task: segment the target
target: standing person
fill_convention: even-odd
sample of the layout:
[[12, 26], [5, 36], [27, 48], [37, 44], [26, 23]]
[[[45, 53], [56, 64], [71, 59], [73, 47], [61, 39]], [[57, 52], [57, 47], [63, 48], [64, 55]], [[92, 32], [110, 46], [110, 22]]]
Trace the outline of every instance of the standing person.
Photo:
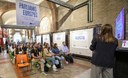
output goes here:
[[8, 54], [8, 41], [6, 40], [5, 44], [7, 52]]
[[90, 50], [94, 51], [93, 52], [92, 59], [91, 63], [92, 61], [91, 74], [91, 78], [100, 78], [101, 75], [102, 77], [103, 78], [113, 78], [113, 71], [114, 61], [114, 57], [115, 51], [118, 45], [118, 40], [114, 37], [113, 32], [112, 25], [108, 24], [106, 24], [102, 27], [101, 34], [95, 38], [94, 37], [90, 46]]

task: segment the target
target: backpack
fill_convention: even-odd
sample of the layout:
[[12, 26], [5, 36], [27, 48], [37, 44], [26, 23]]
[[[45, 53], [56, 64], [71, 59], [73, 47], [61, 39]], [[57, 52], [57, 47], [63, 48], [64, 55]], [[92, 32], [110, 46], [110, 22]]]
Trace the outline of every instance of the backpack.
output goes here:
[[44, 64], [44, 72], [48, 72], [49, 70], [49, 69], [46, 64], [47, 64], [47, 60]]
[[61, 68], [61, 63], [59, 59], [56, 59], [58, 62], [59, 63], [54, 65], [58, 68]]
[[70, 63], [74, 63], [74, 61], [72, 55], [69, 54], [65, 56], [67, 62], [68, 61]]

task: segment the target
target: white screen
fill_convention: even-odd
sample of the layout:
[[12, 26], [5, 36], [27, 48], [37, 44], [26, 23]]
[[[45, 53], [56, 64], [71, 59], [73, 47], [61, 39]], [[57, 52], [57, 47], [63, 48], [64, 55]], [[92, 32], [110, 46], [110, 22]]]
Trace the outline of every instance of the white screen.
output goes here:
[[36, 37], [36, 41], [37, 43], [41, 43], [41, 35], [37, 36]]
[[70, 31], [70, 52], [76, 54], [88, 56], [92, 56], [92, 53], [89, 48], [90, 45], [93, 37], [93, 28], [89, 29], [85, 29], [81, 30]]
[[59, 33], [54, 33], [53, 36], [53, 43], [57, 43], [59, 50], [61, 48], [63, 40], [65, 43], [65, 36], [66, 36], [65, 32], [61, 32]]
[[50, 35], [48, 34], [44, 35], [43, 36], [43, 45], [45, 41], [47, 43], [50, 45]]

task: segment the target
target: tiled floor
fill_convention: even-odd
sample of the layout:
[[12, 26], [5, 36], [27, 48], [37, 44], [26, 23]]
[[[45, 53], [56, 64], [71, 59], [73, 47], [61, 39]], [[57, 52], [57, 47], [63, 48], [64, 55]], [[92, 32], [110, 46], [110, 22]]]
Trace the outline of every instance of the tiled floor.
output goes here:
[[7, 54], [5, 53], [1, 53], [0, 56], [0, 77], [3, 78], [17, 78], [17, 76], [13, 67]]
[[88, 61], [84, 60], [75, 59], [75, 63], [73, 64], [64, 65], [64, 68], [63, 69], [59, 69], [59, 70], [58, 72], [54, 72], [51, 70], [47, 73], [48, 75], [46, 76], [42, 74], [37, 71], [37, 73], [35, 74], [31, 74], [31, 72], [28, 72], [27, 75], [29, 76], [23, 76], [22, 73], [19, 73], [16, 68], [15, 65], [13, 65], [10, 61], [9, 56], [8, 58], [8, 54], [4, 53], [1, 53], [0, 56], [0, 77], [3, 78], [90, 78], [90, 63]]

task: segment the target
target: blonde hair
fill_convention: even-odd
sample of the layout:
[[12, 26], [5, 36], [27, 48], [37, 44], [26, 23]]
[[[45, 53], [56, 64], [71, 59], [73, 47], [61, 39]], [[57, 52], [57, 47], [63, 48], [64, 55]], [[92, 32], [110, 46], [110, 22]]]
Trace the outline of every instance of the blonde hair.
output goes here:
[[114, 42], [115, 38], [113, 34], [113, 30], [112, 25], [108, 24], [106, 24], [103, 26], [102, 27], [101, 33], [99, 37], [101, 40], [109, 43], [110, 41], [110, 43], [113, 42]]

